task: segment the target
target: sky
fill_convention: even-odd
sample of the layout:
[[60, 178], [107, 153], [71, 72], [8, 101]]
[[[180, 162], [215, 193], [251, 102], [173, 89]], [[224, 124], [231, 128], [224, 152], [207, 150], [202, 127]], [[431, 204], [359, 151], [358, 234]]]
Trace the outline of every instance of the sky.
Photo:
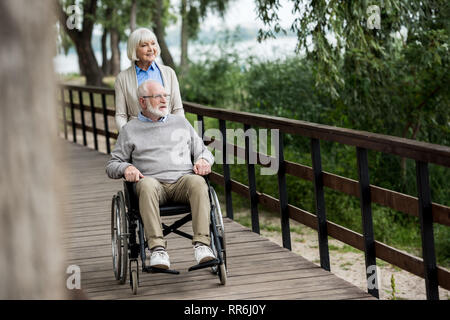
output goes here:
[[[260, 19], [258, 19], [256, 11], [255, 0], [231, 0], [231, 4], [228, 9], [225, 15], [225, 19], [223, 20], [216, 14], [209, 14], [202, 24], [202, 28], [207, 29], [212, 28], [217, 29], [226, 27], [228, 29], [233, 29], [238, 25], [251, 28], [256, 27], [261, 28], [265, 26]], [[292, 4], [286, 0], [280, 0], [281, 7], [278, 13], [281, 20], [281, 25], [288, 28], [293, 20], [293, 16], [291, 12], [292, 8]], [[178, 8], [176, 4], [174, 8]]]

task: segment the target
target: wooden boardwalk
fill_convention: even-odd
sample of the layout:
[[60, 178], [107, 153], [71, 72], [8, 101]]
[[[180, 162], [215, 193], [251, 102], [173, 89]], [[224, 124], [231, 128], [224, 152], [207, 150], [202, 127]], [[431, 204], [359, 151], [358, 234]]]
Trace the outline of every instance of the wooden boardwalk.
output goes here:
[[[66, 152], [64, 158], [68, 167], [67, 194], [65, 202], [65, 246], [67, 254], [67, 265], [78, 265], [81, 270], [81, 289], [89, 299], [227, 299], [284, 299], [374, 299], [369, 294], [305, 259], [252, 232], [248, 229], [229, 219], [224, 219], [227, 241], [228, 279], [226, 286], [220, 286], [218, 277], [206, 269], [190, 272], [186, 270], [194, 264], [193, 251], [190, 240], [172, 234], [168, 236], [168, 250], [173, 268], [180, 271], [180, 275], [148, 274], [140, 272], [140, 285], [137, 296], [133, 296], [128, 281], [123, 285], [118, 284], [113, 276], [110, 239], [110, 209], [112, 195], [122, 189], [122, 180], [110, 180], [105, 173], [105, 164], [109, 157], [94, 150], [68, 142], [63, 142]], [[182, 230], [191, 233], [191, 225], [187, 224]], [[170, 222], [174, 217], [168, 217], [165, 221]]]

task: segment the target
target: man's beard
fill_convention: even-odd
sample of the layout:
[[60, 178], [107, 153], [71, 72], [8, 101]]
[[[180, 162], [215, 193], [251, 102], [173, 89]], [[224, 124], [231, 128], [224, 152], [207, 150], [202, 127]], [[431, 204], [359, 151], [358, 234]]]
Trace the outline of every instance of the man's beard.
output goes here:
[[157, 117], [158, 119], [167, 115], [168, 113], [167, 106], [165, 111], [160, 111], [159, 108], [162, 105], [158, 105], [158, 107], [154, 109], [150, 103], [147, 103], [147, 109], [148, 113], [152, 115], [153, 117]]

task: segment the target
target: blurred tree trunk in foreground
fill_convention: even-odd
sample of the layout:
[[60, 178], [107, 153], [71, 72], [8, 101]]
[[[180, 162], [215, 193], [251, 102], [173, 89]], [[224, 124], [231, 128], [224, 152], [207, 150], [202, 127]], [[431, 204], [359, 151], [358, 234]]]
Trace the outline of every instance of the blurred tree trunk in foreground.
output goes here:
[[2, 112], [0, 119], [0, 179], [1, 183], [0, 196], [0, 299], [56, 299], [65, 298], [65, 274], [60, 236], [62, 223], [57, 190], [61, 187], [58, 182], [62, 180], [56, 157], [57, 153], [56, 91], [52, 57], [55, 55], [54, 0], [37, 1], [21, 0], [1, 0], [0, 5], [0, 92], [0, 104]]
[[136, 31], [137, 19], [137, 10], [138, 8], [137, 4], [137, 0], [131, 0], [130, 19], [130, 35], [135, 29]]

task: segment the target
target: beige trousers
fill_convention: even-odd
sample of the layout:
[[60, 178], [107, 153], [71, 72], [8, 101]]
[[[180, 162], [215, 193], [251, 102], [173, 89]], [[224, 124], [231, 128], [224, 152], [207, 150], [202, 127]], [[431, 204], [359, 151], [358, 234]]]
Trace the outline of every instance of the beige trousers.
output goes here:
[[146, 177], [138, 181], [136, 188], [139, 200], [140, 213], [143, 221], [147, 242], [150, 249], [159, 246], [166, 248], [166, 242], [163, 237], [162, 224], [158, 206], [170, 202], [190, 203], [192, 216], [193, 238], [192, 243], [199, 242], [210, 246], [210, 204], [207, 184], [202, 176], [191, 174], [184, 176], [174, 183], [164, 183], [150, 177]]

